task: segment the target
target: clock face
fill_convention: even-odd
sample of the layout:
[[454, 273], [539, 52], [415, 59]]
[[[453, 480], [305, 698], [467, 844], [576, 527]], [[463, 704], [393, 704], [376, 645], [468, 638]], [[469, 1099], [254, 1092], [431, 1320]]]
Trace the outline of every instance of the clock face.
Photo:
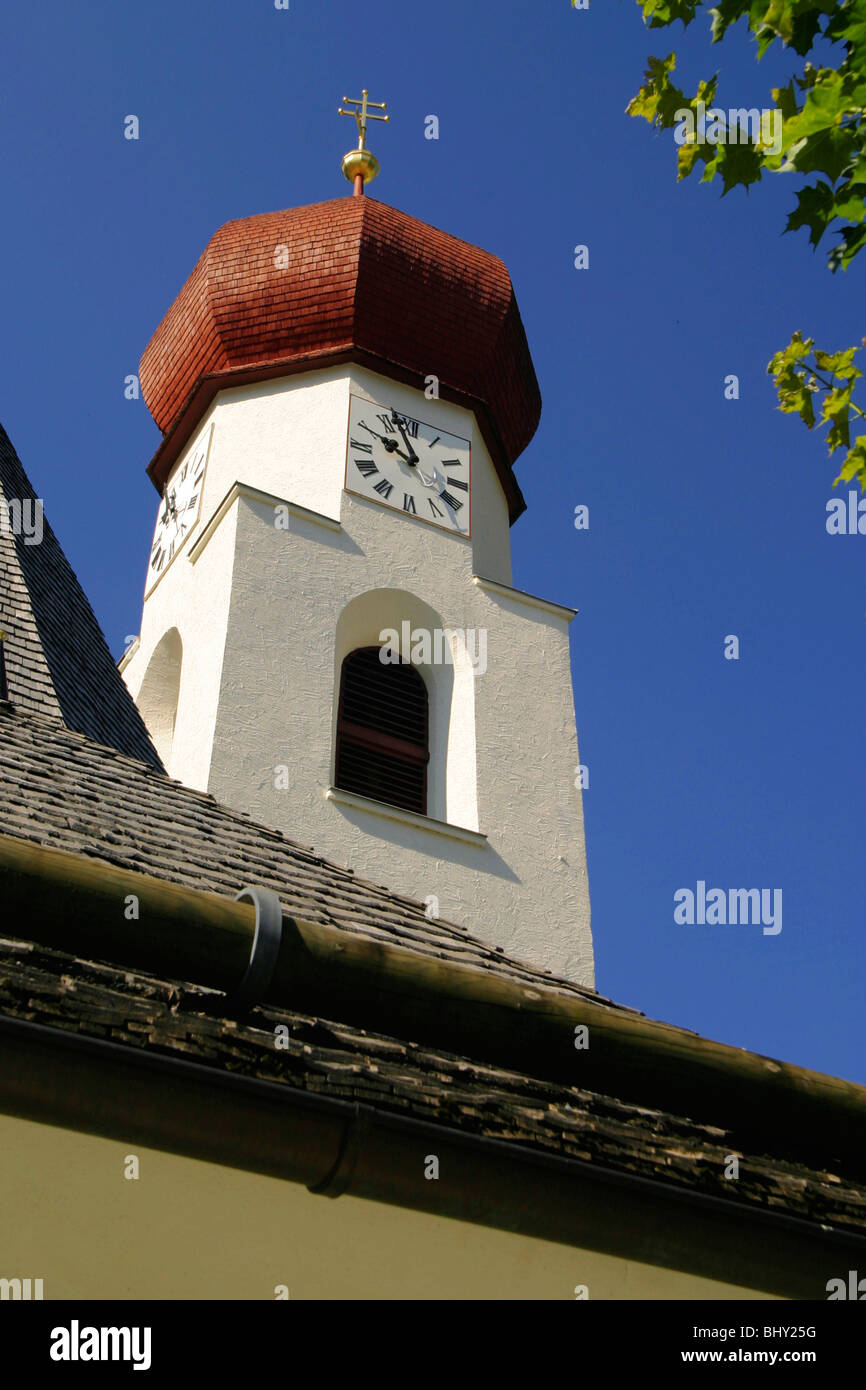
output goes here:
[[471, 442], [394, 410], [352, 395], [350, 405], [346, 477], [346, 490], [463, 537], [471, 536]]
[[211, 436], [213, 424], [177, 466], [164, 487], [163, 498], [158, 514], [149, 564], [145, 594], [150, 592], [184, 545], [198, 518]]

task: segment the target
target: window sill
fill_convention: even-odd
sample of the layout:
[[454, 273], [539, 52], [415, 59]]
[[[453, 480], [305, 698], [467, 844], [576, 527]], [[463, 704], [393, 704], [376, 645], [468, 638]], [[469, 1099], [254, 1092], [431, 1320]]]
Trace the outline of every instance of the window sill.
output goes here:
[[448, 823], [331, 786], [325, 790], [325, 798], [344, 807], [365, 812], [406, 825], [482, 848], [487, 845], [487, 835]]

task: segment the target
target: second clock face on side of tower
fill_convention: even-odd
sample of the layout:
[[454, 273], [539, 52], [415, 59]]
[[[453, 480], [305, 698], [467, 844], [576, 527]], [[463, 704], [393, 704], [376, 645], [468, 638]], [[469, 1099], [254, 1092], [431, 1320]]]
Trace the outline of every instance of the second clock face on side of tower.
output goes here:
[[213, 427], [212, 423], [182, 462], [177, 467], [165, 485], [156, 525], [148, 569], [145, 596], [153, 589], [186, 541], [198, 518]]
[[352, 395], [350, 401], [346, 477], [346, 490], [466, 538], [471, 535], [471, 446], [468, 440], [380, 404]]

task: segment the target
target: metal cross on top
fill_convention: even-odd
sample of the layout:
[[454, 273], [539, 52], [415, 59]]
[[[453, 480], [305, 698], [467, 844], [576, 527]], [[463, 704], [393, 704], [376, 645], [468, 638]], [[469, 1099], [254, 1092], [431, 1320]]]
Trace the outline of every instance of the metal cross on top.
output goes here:
[[346, 178], [353, 183], [355, 196], [363, 196], [365, 183], [375, 178], [379, 171], [379, 165], [374, 155], [366, 147], [367, 120], [377, 120], [387, 123], [391, 118], [387, 115], [376, 114], [376, 111], [385, 112], [387, 103], [370, 102], [367, 88], [363, 90], [361, 99], [350, 99], [345, 96], [341, 100], [351, 109], [339, 108], [337, 114], [352, 116], [356, 119], [359, 135], [357, 149], [349, 152], [343, 159], [341, 167]]
[[368, 119], [388, 122], [390, 118], [386, 115], [376, 115], [368, 109], [374, 107], [378, 110], [385, 111], [388, 103], [377, 103], [369, 101], [367, 88], [362, 90], [362, 99], [350, 99], [345, 96], [341, 99], [348, 105], [360, 108], [359, 110], [346, 110], [342, 107], [338, 109], [338, 114], [352, 116], [356, 119], [359, 133], [359, 149], [365, 149], [366, 129]]

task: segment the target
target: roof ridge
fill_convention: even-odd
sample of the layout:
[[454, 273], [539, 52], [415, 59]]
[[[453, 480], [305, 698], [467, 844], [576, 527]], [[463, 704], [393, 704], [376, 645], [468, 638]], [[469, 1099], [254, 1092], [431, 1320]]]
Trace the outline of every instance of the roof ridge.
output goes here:
[[22, 710], [56, 720], [68, 728], [161, 769], [160, 761], [141, 717], [117, 669], [95, 614], [44, 514], [42, 499], [38, 498], [5, 429], [0, 424], [0, 628], [5, 634], [4, 651], [9, 701]]

